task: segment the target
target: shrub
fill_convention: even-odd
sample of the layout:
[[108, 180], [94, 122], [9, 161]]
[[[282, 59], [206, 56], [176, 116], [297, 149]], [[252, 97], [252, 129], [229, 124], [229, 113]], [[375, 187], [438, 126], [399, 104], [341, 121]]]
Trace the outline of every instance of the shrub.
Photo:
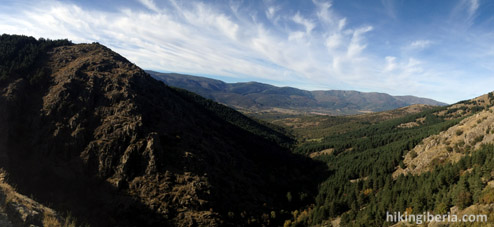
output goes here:
[[484, 137], [484, 135], [480, 135], [476, 137], [475, 138], [472, 143], [474, 145], [482, 141]]
[[489, 204], [494, 203], [494, 188], [488, 187], [482, 193], [480, 200], [481, 203], [485, 204]]
[[463, 134], [463, 131], [460, 129], [459, 129], [456, 131], [456, 135], [459, 136]]
[[462, 191], [458, 193], [456, 198], [455, 200], [455, 204], [459, 209], [463, 209], [472, 204], [472, 195], [470, 192], [464, 191]]
[[399, 161], [401, 162], [399, 164], [400, 168], [405, 169], [406, 167], [403, 161]]
[[449, 211], [448, 209], [448, 205], [446, 203], [442, 202], [437, 205], [436, 206], [434, 211], [436, 212], [434, 213], [441, 214], [445, 214]]

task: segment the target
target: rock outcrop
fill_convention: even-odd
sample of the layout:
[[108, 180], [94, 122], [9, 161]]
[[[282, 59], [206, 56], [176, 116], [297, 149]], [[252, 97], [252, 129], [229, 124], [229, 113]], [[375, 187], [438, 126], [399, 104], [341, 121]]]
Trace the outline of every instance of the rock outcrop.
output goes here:
[[6, 174], [3, 170], [0, 170], [0, 226], [5, 227], [9, 227], [24, 226], [28, 227], [37, 226], [55, 227], [60, 226], [66, 221], [52, 209], [45, 206], [24, 195], [19, 194], [11, 185], [7, 184], [5, 180]]
[[425, 139], [405, 155], [404, 162], [406, 168], [403, 169], [399, 167], [393, 174], [395, 178], [400, 174], [414, 174], [414, 175], [433, 170], [437, 166], [446, 163], [453, 163], [458, 161], [464, 156], [474, 151], [484, 144], [490, 143], [494, 142], [494, 107], [489, 108], [464, 119], [460, 123], [437, 135], [433, 135]]
[[[214, 226], [228, 224], [272, 224], [283, 222], [282, 207], [286, 209], [304, 203], [287, 203], [285, 193], [309, 193], [316, 188], [316, 183], [307, 176], [316, 173], [318, 166], [313, 161], [293, 155], [287, 150], [275, 143], [224, 120], [217, 114], [204, 106], [204, 99], [172, 89], [152, 78], [145, 72], [119, 55], [99, 44], [81, 44], [77, 45], [65, 45], [51, 49], [36, 61], [35, 67], [46, 72], [36, 84], [24, 76], [12, 76], [0, 83], [0, 163], [9, 173], [11, 181], [25, 194], [32, 194], [42, 202], [51, 204], [58, 210], [69, 211], [82, 222], [95, 226], [159, 226], [168, 225], [191, 226]], [[277, 219], [269, 217], [271, 212], [278, 213]]]

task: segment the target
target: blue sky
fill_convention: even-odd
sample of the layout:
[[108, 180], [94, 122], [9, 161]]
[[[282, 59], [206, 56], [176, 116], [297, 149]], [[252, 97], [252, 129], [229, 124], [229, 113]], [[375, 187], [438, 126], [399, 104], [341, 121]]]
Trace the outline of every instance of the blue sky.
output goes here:
[[166, 72], [174, 72], [208, 76], [229, 82], [256, 81], [311, 90], [327, 90], [331, 89], [385, 92], [394, 95], [416, 95], [450, 103], [472, 98], [494, 90], [494, 2], [485, 0], [412, 1], [390, 0], [355, 0], [253, 1], [135, 0], [121, 1], [99, 0], [73, 1], [24, 1], [2, 0], [0, 7], [0, 33], [29, 35], [54, 39], [67, 38], [75, 42], [99, 42], [118, 52], [142, 68]]

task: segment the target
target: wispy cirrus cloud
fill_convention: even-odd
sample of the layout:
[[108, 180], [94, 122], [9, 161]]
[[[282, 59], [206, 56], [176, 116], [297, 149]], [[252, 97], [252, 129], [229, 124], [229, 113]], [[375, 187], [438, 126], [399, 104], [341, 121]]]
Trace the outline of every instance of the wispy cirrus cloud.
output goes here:
[[139, 2], [143, 4], [146, 7], [151, 10], [155, 12], [159, 12], [160, 11], [159, 9], [153, 0], [139, 0]]
[[456, 22], [461, 21], [467, 25], [465, 26], [470, 26], [473, 24], [473, 20], [476, 18], [478, 9], [479, 9], [480, 5], [480, 4], [479, 0], [459, 0], [455, 7], [452, 11], [452, 16], [454, 21]]
[[[475, 66], [479, 74], [489, 81], [490, 62], [494, 57], [486, 52], [490, 47], [491, 36], [481, 31], [473, 31], [473, 35], [444, 25], [440, 29], [430, 28], [422, 36], [412, 31], [400, 36], [387, 37], [395, 41], [388, 47], [375, 45], [388, 28], [378, 23], [358, 22], [359, 14], [342, 15], [335, 7], [335, 2], [318, 0], [300, 2], [303, 6], [294, 7], [283, 1], [265, 1], [261, 3], [253, 1], [226, 1], [220, 4], [203, 1], [167, 1], [137, 0], [131, 5], [114, 2], [112, 10], [84, 5], [75, 1], [49, 1], [11, 2], [0, 6], [0, 31], [51, 38], [68, 38], [76, 42], [100, 42], [120, 53], [143, 68], [148, 69], [230, 78], [241, 80], [255, 80], [310, 89], [349, 89], [386, 92], [398, 95], [410, 94], [435, 98], [444, 101], [452, 102], [478, 93], [480, 89], [466, 88], [460, 95], [457, 88], [465, 85], [465, 78], [471, 71], [457, 64], [470, 60], [470, 67]], [[463, 12], [473, 19], [481, 6], [477, 0], [459, 0], [451, 12]], [[399, 22], [402, 15], [389, 1], [382, 1], [392, 15]], [[490, 89], [483, 83], [469, 82], [470, 86], [480, 86], [482, 91]], [[455, 45], [457, 41], [463, 41], [465, 48]], [[460, 54], [463, 58], [461, 62], [456, 59]], [[452, 21], [464, 19], [452, 17]], [[403, 38], [408, 34], [413, 39]], [[431, 22], [434, 27], [439, 23]]]
[[469, 16], [473, 16], [476, 12], [480, 5], [479, 2], [479, 0], [469, 0], [468, 3], [468, 10]]
[[297, 12], [292, 18], [292, 20], [296, 23], [304, 26], [305, 28], [306, 33], [308, 34], [314, 29], [315, 25], [315, 24], [308, 19], [305, 18], [300, 15], [301, 14]]
[[394, 19], [398, 18], [397, 17], [395, 7], [395, 2], [397, 1], [391, 0], [381, 0], [381, 4], [383, 5], [384, 9], [388, 16]]
[[430, 40], [418, 40], [411, 42], [406, 48], [410, 50], [422, 50], [429, 47], [429, 46], [433, 44], [434, 43]]

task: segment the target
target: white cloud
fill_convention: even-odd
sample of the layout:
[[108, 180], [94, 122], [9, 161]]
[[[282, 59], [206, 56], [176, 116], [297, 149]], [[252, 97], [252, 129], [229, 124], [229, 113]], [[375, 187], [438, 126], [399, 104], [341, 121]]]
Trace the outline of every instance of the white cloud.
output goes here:
[[335, 49], [341, 46], [343, 37], [342, 36], [342, 35], [338, 33], [330, 36], [326, 39], [326, 46], [330, 49]]
[[271, 6], [266, 10], [266, 14], [267, 18], [272, 19], [274, 18], [276, 13], [279, 9], [280, 8], [273, 6]]
[[137, 0], [149, 9], [155, 12], [160, 12], [159, 8], [157, 6], [153, 0]]
[[296, 23], [304, 26], [307, 34], [310, 34], [313, 29], [314, 29], [315, 25], [314, 23], [313, 23], [309, 20], [301, 16], [300, 13], [297, 12], [292, 18], [292, 20]]
[[359, 28], [354, 31], [353, 32], [352, 38], [349, 46], [348, 47], [347, 54], [349, 57], [353, 57], [358, 55], [366, 48], [367, 44], [363, 43], [363, 35], [373, 29], [372, 26], [367, 26], [365, 27]]
[[473, 24], [473, 20], [476, 18], [478, 9], [480, 8], [480, 4], [479, 0], [459, 0], [457, 4], [453, 9], [451, 13], [451, 14], [453, 21], [457, 22], [462, 21], [467, 27], [472, 25]]
[[469, 4], [468, 12], [470, 16], [474, 15], [479, 7], [479, 0], [469, 0], [468, 3], [469, 3], [468, 6]]
[[396, 61], [396, 57], [390, 56], [386, 56], [385, 59], [386, 63], [385, 67], [383, 71], [386, 72], [390, 72], [396, 69], [397, 68]]
[[[271, 5], [259, 11], [261, 20], [255, 10], [251, 10], [234, 5], [222, 8], [215, 5], [190, 1], [178, 3], [171, 0], [166, 8], [163, 1], [160, 9], [152, 0], [139, 0], [145, 10], [125, 8], [110, 12], [103, 9], [90, 9], [64, 2], [49, 1], [27, 4], [13, 10], [0, 5], [0, 31], [49, 38], [68, 38], [76, 42], [99, 42], [120, 53], [142, 68], [185, 73], [236, 77], [240, 80], [268, 80], [286, 84], [324, 87], [328, 89], [349, 89], [429, 96], [434, 94], [442, 100], [453, 101], [447, 94], [464, 84], [452, 81], [450, 77], [461, 78], [470, 75], [459, 67], [453, 73], [450, 65], [431, 61], [424, 57], [413, 56], [419, 52], [410, 50], [421, 50], [433, 46], [438, 48], [443, 45], [442, 40], [419, 39], [411, 42], [399, 43], [394, 46], [400, 52], [380, 53], [370, 51], [381, 48], [373, 43], [368, 35], [377, 33], [381, 28], [368, 25], [358, 25], [351, 18], [340, 16], [333, 11], [331, 2], [314, 1], [315, 7], [313, 12], [299, 12], [295, 14]], [[481, 37], [463, 35], [462, 40], [471, 39], [468, 46], [460, 50], [463, 56], [477, 54], [492, 47], [491, 42], [494, 35]], [[476, 59], [486, 59], [481, 63], [487, 66], [491, 65], [492, 56], [472, 56]], [[486, 83], [471, 83], [488, 89]], [[457, 55], [448, 49], [443, 54]]]
[[421, 50], [426, 48], [430, 46], [433, 42], [429, 40], [416, 40], [409, 44], [408, 48], [414, 50]]
[[346, 24], [346, 18], [343, 18], [339, 20], [338, 26], [338, 30], [341, 30], [339, 31], [343, 30]]
[[[303, 30], [285, 30], [280, 26], [278, 30], [274, 30], [247, 15], [242, 18], [234, 18], [212, 6], [201, 3], [192, 3], [188, 6], [178, 5], [172, 2], [173, 12], [165, 7], [158, 13], [154, 11], [159, 10], [152, 1], [140, 1], [153, 12], [140, 11], [126, 8], [114, 13], [97, 10], [88, 10], [72, 4], [54, 2], [50, 4], [36, 5], [19, 12], [12, 13], [0, 24], [0, 28], [7, 33], [21, 33], [38, 37], [59, 38], [68, 38], [77, 42], [90, 42], [97, 41], [106, 45], [125, 56], [143, 68], [198, 74], [209, 74], [222, 76], [259, 78], [274, 81], [301, 81], [314, 84], [327, 83], [338, 85], [350, 83], [365, 75], [366, 66], [355, 67], [363, 61], [361, 55], [367, 45], [364, 35], [373, 29], [369, 26], [346, 30], [346, 18], [331, 15], [331, 20], [335, 22], [321, 33], [313, 30], [320, 21], [310, 20], [298, 13], [291, 17], [285, 17], [285, 23], [291, 21], [303, 26]], [[327, 9], [331, 5], [323, 3]]]
[[316, 0], [313, 0], [313, 2], [317, 7], [317, 15], [320, 20], [326, 23], [333, 23], [334, 17], [331, 12], [330, 9], [332, 5], [330, 2], [320, 2]]

